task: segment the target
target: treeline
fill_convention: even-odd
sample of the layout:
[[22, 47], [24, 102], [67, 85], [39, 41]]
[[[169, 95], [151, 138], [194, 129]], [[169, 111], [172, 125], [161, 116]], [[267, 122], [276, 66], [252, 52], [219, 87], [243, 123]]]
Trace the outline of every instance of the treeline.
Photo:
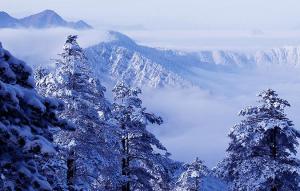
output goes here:
[[214, 169], [210, 170], [197, 158], [194, 162], [187, 164], [171, 160], [168, 151], [153, 134], [147, 130], [148, 123], [160, 125], [164, 122], [161, 117], [150, 112], [144, 107], [140, 98], [141, 90], [137, 88], [133, 88], [123, 82], [118, 82], [113, 89], [113, 102], [108, 101], [105, 95], [106, 89], [94, 75], [82, 48], [77, 44], [77, 36], [69, 35], [61, 53], [55, 61], [55, 70], [50, 70], [40, 67], [33, 73], [29, 67], [23, 62], [14, 57], [0, 45], [0, 187], [5, 191], [46, 191], [50, 190], [59, 191], [149, 191], [165, 191], [169, 190], [184, 191], [194, 191], [203, 190], [203, 177], [217, 177], [228, 183], [228, 189], [234, 191], [299, 191], [299, 160], [295, 158], [300, 133], [295, 129], [292, 121], [287, 118], [284, 109], [290, 106], [288, 102], [278, 97], [275, 91], [269, 89], [259, 94], [259, 105], [255, 107], [248, 107], [239, 113], [245, 119], [231, 129], [229, 136], [231, 140], [227, 152], [227, 156]]

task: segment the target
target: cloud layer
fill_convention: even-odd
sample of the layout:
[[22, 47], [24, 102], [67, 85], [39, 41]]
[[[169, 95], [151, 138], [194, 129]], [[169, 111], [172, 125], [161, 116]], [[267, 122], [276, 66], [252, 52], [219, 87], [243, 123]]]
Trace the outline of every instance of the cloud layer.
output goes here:
[[50, 60], [56, 58], [58, 53], [60, 53], [67, 36], [71, 34], [75, 34], [80, 36], [79, 41], [83, 48], [97, 43], [103, 41], [107, 39], [107, 33], [104, 31], [87, 30], [83, 31], [78, 31], [70, 29], [60, 28], [54, 28], [52, 29], [39, 30], [35, 29], [0, 29], [0, 42], [2, 42], [4, 48], [8, 49], [16, 56], [26, 61], [29, 65], [33, 66], [38, 65], [50, 65], [54, 62]]
[[[164, 117], [166, 123], [159, 127], [153, 127], [153, 130], [167, 147], [173, 155], [174, 159], [185, 161], [190, 161], [197, 156], [206, 162], [207, 165], [211, 167], [217, 164], [224, 156], [229, 140], [227, 136], [230, 128], [235, 124], [239, 122], [242, 118], [237, 115], [240, 110], [249, 105], [257, 105], [257, 93], [268, 88], [274, 89], [282, 98], [286, 99], [291, 103], [292, 107], [286, 110], [289, 118], [294, 121], [296, 128], [300, 130], [300, 118], [298, 117], [300, 112], [300, 83], [299, 70], [277, 68], [258, 69], [250, 74], [236, 74], [223, 85], [223, 89], [211, 89], [209, 93], [198, 88], [186, 89], [174, 89], [146, 90], [144, 100], [149, 109], [158, 113]], [[219, 74], [220, 78], [224, 74]]]

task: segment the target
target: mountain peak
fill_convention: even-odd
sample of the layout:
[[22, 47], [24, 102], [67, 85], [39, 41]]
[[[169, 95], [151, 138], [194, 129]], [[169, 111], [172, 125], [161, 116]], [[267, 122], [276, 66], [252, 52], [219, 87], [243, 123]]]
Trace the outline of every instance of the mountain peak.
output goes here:
[[121, 33], [116, 31], [109, 31], [109, 34], [112, 38], [112, 42], [119, 44], [132, 46], [136, 46], [136, 44], [134, 40], [133, 40], [129, 37], [124, 34]]
[[76, 22], [70, 22], [73, 28], [78, 29], [92, 29], [93, 27], [82, 20], [80, 20]]
[[40, 13], [51, 14], [58, 14], [53, 10], [47, 9], [43, 11]]
[[0, 14], [0, 28], [15, 28], [17, 27], [22, 28], [26, 28], [30, 27], [35, 28], [40, 28], [61, 27], [66, 27], [76, 29], [91, 29], [92, 27], [83, 21], [81, 20], [77, 22], [69, 22], [63, 19], [59, 14], [52, 10], [48, 9], [45, 9], [47, 10], [19, 19], [18, 19], [11, 17], [8, 13], [1, 11]]
[[27, 27], [42, 28], [52, 27], [59, 26], [63, 27], [64, 26], [67, 24], [67, 21], [66, 21], [55, 12], [51, 10], [46, 10], [39, 13], [21, 19], [22, 24]]
[[17, 27], [19, 23], [18, 24], [18, 20], [12, 17], [7, 13], [3, 11], [0, 11], [0, 28], [12, 28]]
[[0, 16], [11, 16], [9, 14], [3, 11], [0, 11]]
[[10, 19], [14, 20], [16, 18], [14, 18], [10, 15], [7, 13], [3, 11], [0, 11], [0, 20], [6, 19]]
[[37, 15], [43, 15], [52, 16], [56, 16], [60, 17], [55, 11], [48, 9], [45, 10], [41, 12], [36, 14]]

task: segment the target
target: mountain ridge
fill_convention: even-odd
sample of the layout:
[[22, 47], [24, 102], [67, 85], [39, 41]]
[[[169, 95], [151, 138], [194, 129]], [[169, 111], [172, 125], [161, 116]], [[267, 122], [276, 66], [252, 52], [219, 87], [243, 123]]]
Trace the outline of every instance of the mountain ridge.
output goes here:
[[149, 47], [137, 44], [133, 39], [119, 32], [111, 31], [109, 33], [111, 41], [103, 42], [85, 49], [86, 54], [89, 59], [91, 64], [95, 69], [95, 73], [103, 78], [111, 81], [122, 80], [130, 84], [137, 86], [149, 86], [154, 88], [165, 87], [192, 87], [192, 86], [204, 88], [212, 86], [220, 86], [225, 79], [219, 78], [218, 73], [222, 72], [229, 75], [241, 72], [250, 72], [259, 67], [269, 67], [282, 66], [300, 68], [300, 47], [284, 47], [261, 51], [257, 51], [253, 53], [247, 53], [239, 51], [235, 51], [217, 50], [213, 51], [183, 52]]
[[44, 10], [44, 11], [31, 15], [18, 19], [11, 16], [7, 13], [3, 11], [0, 12], [0, 28], [36, 28], [40, 29], [58, 27], [64, 27], [76, 29], [92, 29], [92, 26], [81, 20], [74, 22], [70, 22], [65, 20], [58, 14], [55, 11], [51, 10]]

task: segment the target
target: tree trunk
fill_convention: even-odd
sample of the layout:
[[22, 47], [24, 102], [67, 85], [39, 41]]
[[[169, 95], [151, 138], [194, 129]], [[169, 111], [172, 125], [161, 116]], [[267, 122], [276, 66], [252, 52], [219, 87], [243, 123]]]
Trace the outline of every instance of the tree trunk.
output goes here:
[[[128, 159], [129, 150], [128, 135], [122, 139], [122, 144], [124, 155], [123, 159], [122, 160], [122, 175], [128, 177], [130, 176], [128, 175], [130, 175], [128, 170], [129, 166], [129, 157]], [[130, 184], [128, 180], [123, 186], [122, 184], [122, 191], [130, 191]]]
[[[272, 140], [271, 151], [271, 155], [274, 161], [275, 160], [277, 159], [278, 151], [277, 153], [278, 148], [277, 141], [278, 127], [275, 127], [272, 133]], [[273, 180], [273, 185], [271, 189], [271, 191], [276, 191], [278, 190], [276, 185], [275, 184], [275, 180]]]
[[75, 158], [74, 154], [75, 155], [74, 151], [71, 151], [68, 157], [67, 162], [67, 182], [68, 190], [70, 191], [74, 191], [75, 175], [75, 168], [76, 170], [75, 163]]
[[199, 177], [197, 178], [196, 179], [196, 191], [200, 190], [199, 189], [200, 183], [200, 177]]
[[275, 127], [272, 133], [271, 150], [271, 155], [274, 160], [277, 158], [277, 153], [278, 147], [277, 142], [276, 138], [277, 140], [278, 127]]

